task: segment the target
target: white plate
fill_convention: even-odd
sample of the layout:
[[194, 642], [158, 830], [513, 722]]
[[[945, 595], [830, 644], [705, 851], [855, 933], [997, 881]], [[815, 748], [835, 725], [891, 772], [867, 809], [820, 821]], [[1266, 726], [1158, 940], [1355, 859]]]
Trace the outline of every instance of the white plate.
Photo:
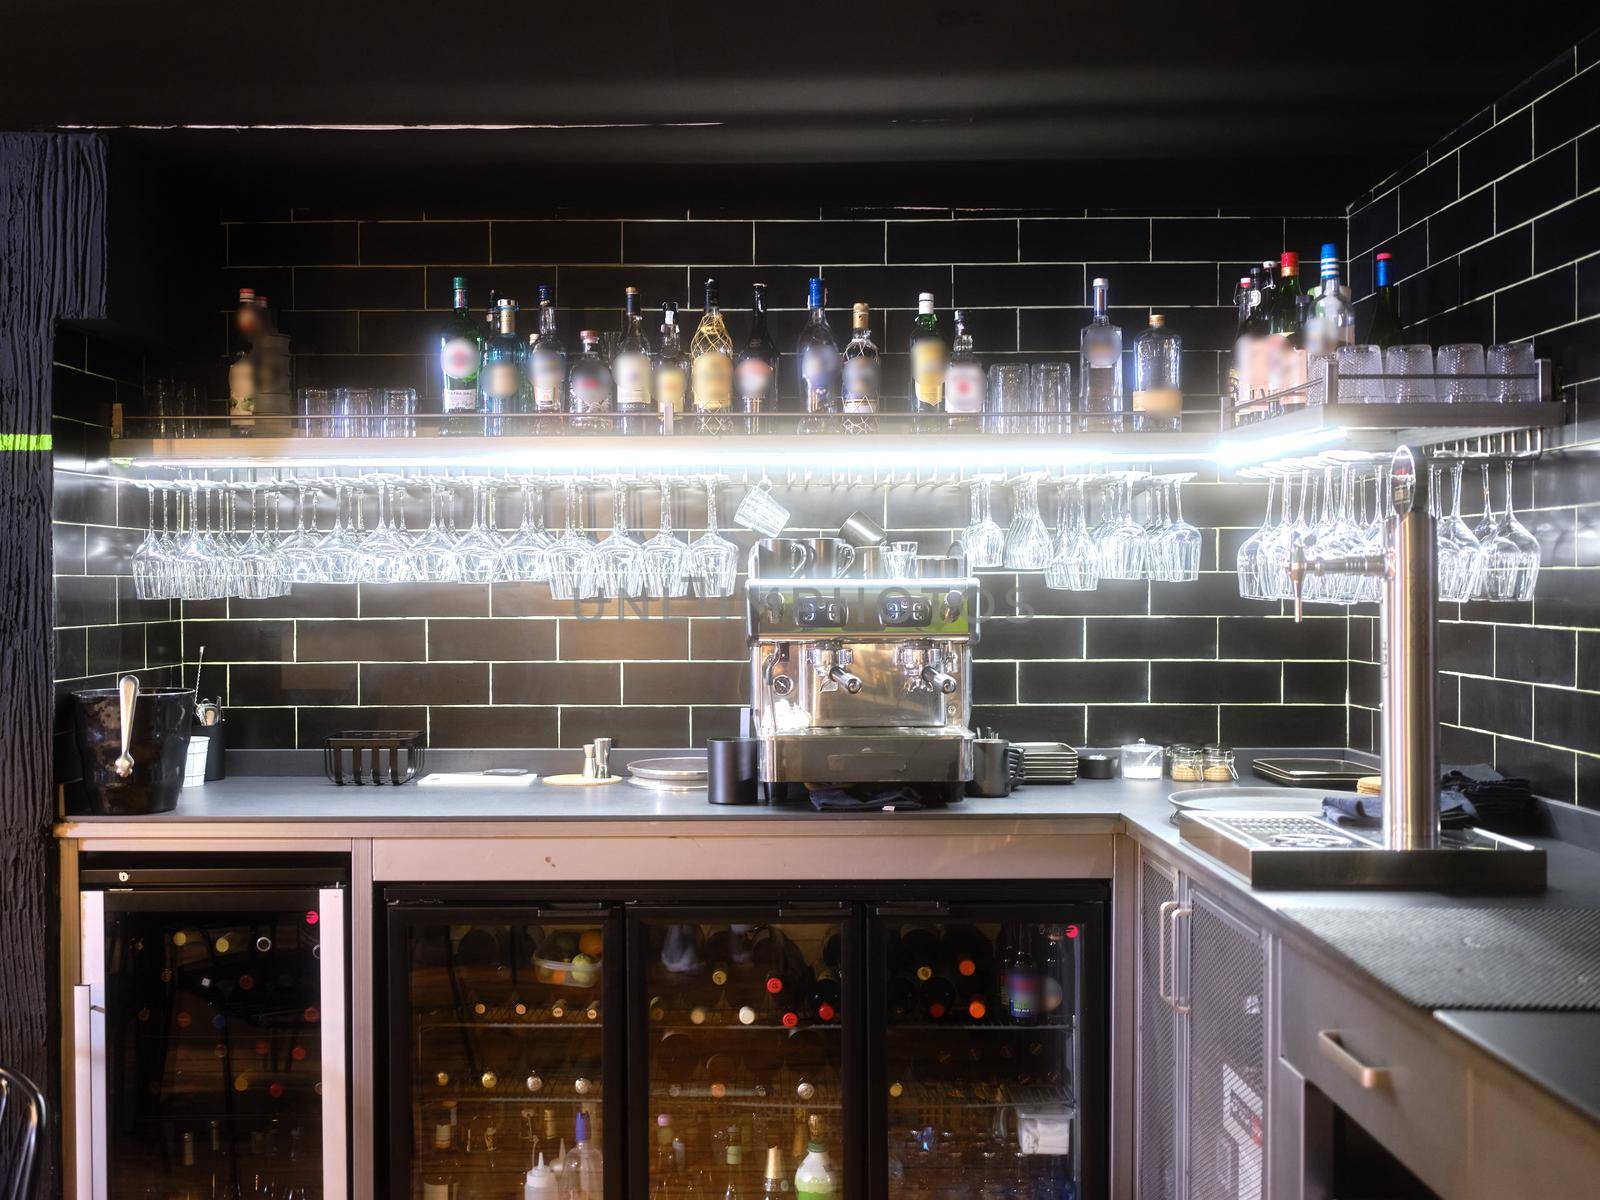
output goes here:
[[1169, 802], [1181, 811], [1204, 811], [1321, 813], [1323, 796], [1344, 794], [1335, 789], [1328, 790], [1281, 787], [1254, 787], [1221, 786], [1213, 788], [1199, 787], [1186, 788], [1169, 794]]

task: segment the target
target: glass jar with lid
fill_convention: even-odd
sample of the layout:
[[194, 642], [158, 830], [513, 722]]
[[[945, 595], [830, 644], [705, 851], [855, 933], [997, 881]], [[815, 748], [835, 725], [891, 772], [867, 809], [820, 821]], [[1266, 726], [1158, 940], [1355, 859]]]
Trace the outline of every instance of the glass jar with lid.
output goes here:
[[1213, 743], [1203, 747], [1203, 779], [1207, 782], [1229, 782], [1237, 779], [1234, 753], [1232, 749]]
[[1201, 746], [1194, 744], [1176, 743], [1168, 747], [1168, 775], [1174, 782], [1201, 782], [1204, 778], [1204, 756]]

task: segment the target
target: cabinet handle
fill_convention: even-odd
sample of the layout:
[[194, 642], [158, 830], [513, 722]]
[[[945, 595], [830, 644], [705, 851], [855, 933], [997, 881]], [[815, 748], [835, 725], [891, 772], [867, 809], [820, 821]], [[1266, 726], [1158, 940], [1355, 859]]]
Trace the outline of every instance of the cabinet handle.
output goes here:
[[1168, 956], [1167, 933], [1170, 914], [1180, 904], [1176, 899], [1161, 903], [1158, 912], [1158, 992], [1161, 999], [1172, 1008], [1174, 1001], [1167, 989]]
[[1190, 905], [1177, 905], [1168, 916], [1172, 926], [1170, 942], [1173, 963], [1172, 972], [1172, 992], [1169, 1002], [1174, 1011], [1180, 1015], [1190, 1013], [1189, 999], [1187, 994], [1181, 1004], [1178, 999], [1177, 988], [1178, 974], [1177, 963], [1178, 945], [1177, 924], [1179, 919], [1191, 916], [1193, 911]]
[[1341, 1032], [1337, 1030], [1320, 1030], [1317, 1035], [1320, 1051], [1363, 1090], [1372, 1090], [1389, 1087], [1390, 1081], [1390, 1072], [1388, 1068], [1370, 1066], [1361, 1062], [1343, 1045]]

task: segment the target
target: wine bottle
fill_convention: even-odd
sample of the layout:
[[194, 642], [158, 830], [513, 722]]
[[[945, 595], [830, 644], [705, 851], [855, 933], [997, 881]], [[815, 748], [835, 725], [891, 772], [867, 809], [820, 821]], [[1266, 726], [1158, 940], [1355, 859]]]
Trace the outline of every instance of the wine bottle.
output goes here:
[[767, 1150], [763, 1181], [762, 1200], [782, 1200], [789, 1195], [788, 1182], [785, 1176], [781, 1150], [777, 1145], [771, 1145]]
[[[872, 339], [869, 304], [856, 302], [852, 311], [852, 337], [843, 350], [841, 396], [846, 432], [871, 432], [877, 428], [876, 418], [881, 402], [881, 365], [879, 351]], [[830, 935], [824, 950], [825, 959], [830, 945], [836, 954], [838, 934]]]
[[[753, 312], [750, 333], [735, 362], [735, 377], [739, 411], [751, 416], [776, 409], [778, 392], [779, 351], [769, 332], [767, 306], [767, 284], [755, 283], [752, 289]], [[751, 430], [756, 431], [752, 421]]]
[[929, 414], [943, 411], [948, 353], [944, 339], [939, 331], [933, 293], [919, 293], [918, 309], [909, 343], [911, 364], [910, 411], [919, 414]]
[[423, 1200], [453, 1200], [460, 1173], [460, 1161], [454, 1150], [454, 1128], [449, 1122], [436, 1124], [434, 1131], [433, 1149], [428, 1163], [422, 1174], [422, 1188]]
[[824, 287], [822, 279], [813, 277], [808, 282], [808, 299], [809, 317], [797, 340], [796, 352], [802, 383], [802, 409], [806, 415], [800, 426], [802, 432], [827, 432], [831, 427], [831, 417], [840, 411], [839, 383], [840, 365], [838, 344], [826, 316]]
[[940, 1021], [956, 1012], [959, 1002], [957, 990], [953, 982], [945, 975], [935, 975], [917, 985], [917, 1004], [929, 1020]]
[[532, 405], [527, 360], [527, 346], [516, 333], [517, 305], [514, 300], [502, 298], [497, 303], [495, 331], [484, 343], [483, 362], [479, 378], [479, 417], [461, 417], [459, 426], [452, 424], [451, 429], [494, 435], [502, 433], [505, 427], [504, 415], [526, 413]]
[[621, 335], [611, 365], [611, 370], [615, 383], [617, 412], [625, 414], [622, 424], [623, 433], [644, 428], [637, 422], [629, 423], [628, 416], [652, 412], [651, 382], [652, 378], [650, 347], [643, 328], [639, 290], [629, 286], [625, 291], [625, 305]]
[[538, 330], [530, 336], [529, 363], [534, 411], [540, 413], [559, 413], [567, 410], [567, 353], [557, 329], [551, 285], [541, 283], [538, 287]]
[[691, 342], [691, 403], [695, 412], [702, 414], [724, 414], [731, 408], [732, 364], [733, 351], [732, 341], [719, 308], [717, 282], [709, 277], [704, 284], [704, 311]]
[[916, 1003], [916, 984], [914, 978], [903, 974], [894, 974], [889, 977], [886, 984], [886, 1009], [890, 1017], [903, 1020], [915, 1011]]
[[1376, 254], [1374, 261], [1374, 286], [1376, 294], [1371, 317], [1364, 342], [1385, 350], [1404, 341], [1404, 328], [1400, 318], [1397, 283], [1394, 277], [1394, 265], [1392, 253], [1386, 251]]
[[658, 409], [663, 412], [683, 413], [690, 374], [690, 360], [682, 345], [681, 330], [677, 321], [677, 305], [668, 301], [662, 305], [659, 343], [654, 360], [653, 391]]
[[832, 1023], [838, 1019], [842, 997], [841, 985], [834, 968], [825, 965], [817, 973], [808, 998], [808, 1006], [811, 1013], [816, 1019], [824, 1023]]
[[1025, 926], [1017, 932], [1004, 965], [1005, 977], [1004, 991], [1010, 1018], [1018, 1023], [1029, 1023], [1037, 1019], [1041, 1004], [1039, 971], [1033, 953], [1029, 931]]
[[[1271, 343], [1271, 390], [1278, 391], [1303, 384], [1306, 379], [1306, 360], [1298, 254], [1287, 250], [1281, 255], [1279, 275], [1266, 316]], [[1282, 408], [1304, 407], [1306, 395], [1301, 391], [1280, 397], [1279, 403]]]
[[727, 1184], [722, 1194], [724, 1200], [739, 1200], [738, 1177], [742, 1169], [742, 1146], [736, 1142], [728, 1144], [725, 1150], [725, 1160], [727, 1171]]
[[920, 926], [902, 928], [900, 943], [902, 952], [905, 957], [906, 967], [917, 981], [926, 981], [934, 974], [939, 952], [939, 937], [932, 929]]

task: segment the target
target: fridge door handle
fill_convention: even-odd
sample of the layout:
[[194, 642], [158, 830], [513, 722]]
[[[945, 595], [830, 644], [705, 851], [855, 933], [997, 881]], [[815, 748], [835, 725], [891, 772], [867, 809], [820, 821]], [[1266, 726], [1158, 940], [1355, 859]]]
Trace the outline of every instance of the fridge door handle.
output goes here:
[[948, 915], [951, 906], [945, 901], [919, 901], [893, 902], [873, 907], [873, 911], [876, 916], [931, 917]]
[[1175, 1007], [1174, 999], [1167, 990], [1168, 964], [1168, 925], [1171, 913], [1180, 903], [1176, 900], [1170, 900], [1160, 904], [1158, 912], [1158, 994], [1161, 1000], [1171, 1007]]
[[107, 1106], [107, 1062], [105, 1016], [105, 908], [103, 892], [95, 891], [80, 894], [80, 963], [84, 983], [74, 988], [75, 1019], [74, 1032], [75, 1052], [74, 1075], [76, 1088], [74, 1113], [76, 1186], [78, 1200], [106, 1200], [108, 1189], [106, 1156], [108, 1131]]
[[347, 1033], [349, 1017], [345, 978], [345, 892], [340, 888], [319, 889], [320, 1006], [324, 1017], [321, 1024], [322, 1138], [323, 1200], [346, 1200], [348, 1189], [348, 1112]]
[[801, 920], [844, 916], [850, 912], [850, 904], [843, 902], [837, 903], [814, 903], [780, 904], [776, 911], [779, 918], [786, 920]]
[[1170, 916], [1172, 928], [1170, 943], [1172, 956], [1172, 990], [1170, 1002], [1175, 1012], [1181, 1015], [1190, 1013], [1189, 997], [1186, 993], [1182, 1001], [1178, 1000], [1178, 921], [1192, 916], [1193, 910], [1190, 905], [1181, 905], [1174, 908]]

